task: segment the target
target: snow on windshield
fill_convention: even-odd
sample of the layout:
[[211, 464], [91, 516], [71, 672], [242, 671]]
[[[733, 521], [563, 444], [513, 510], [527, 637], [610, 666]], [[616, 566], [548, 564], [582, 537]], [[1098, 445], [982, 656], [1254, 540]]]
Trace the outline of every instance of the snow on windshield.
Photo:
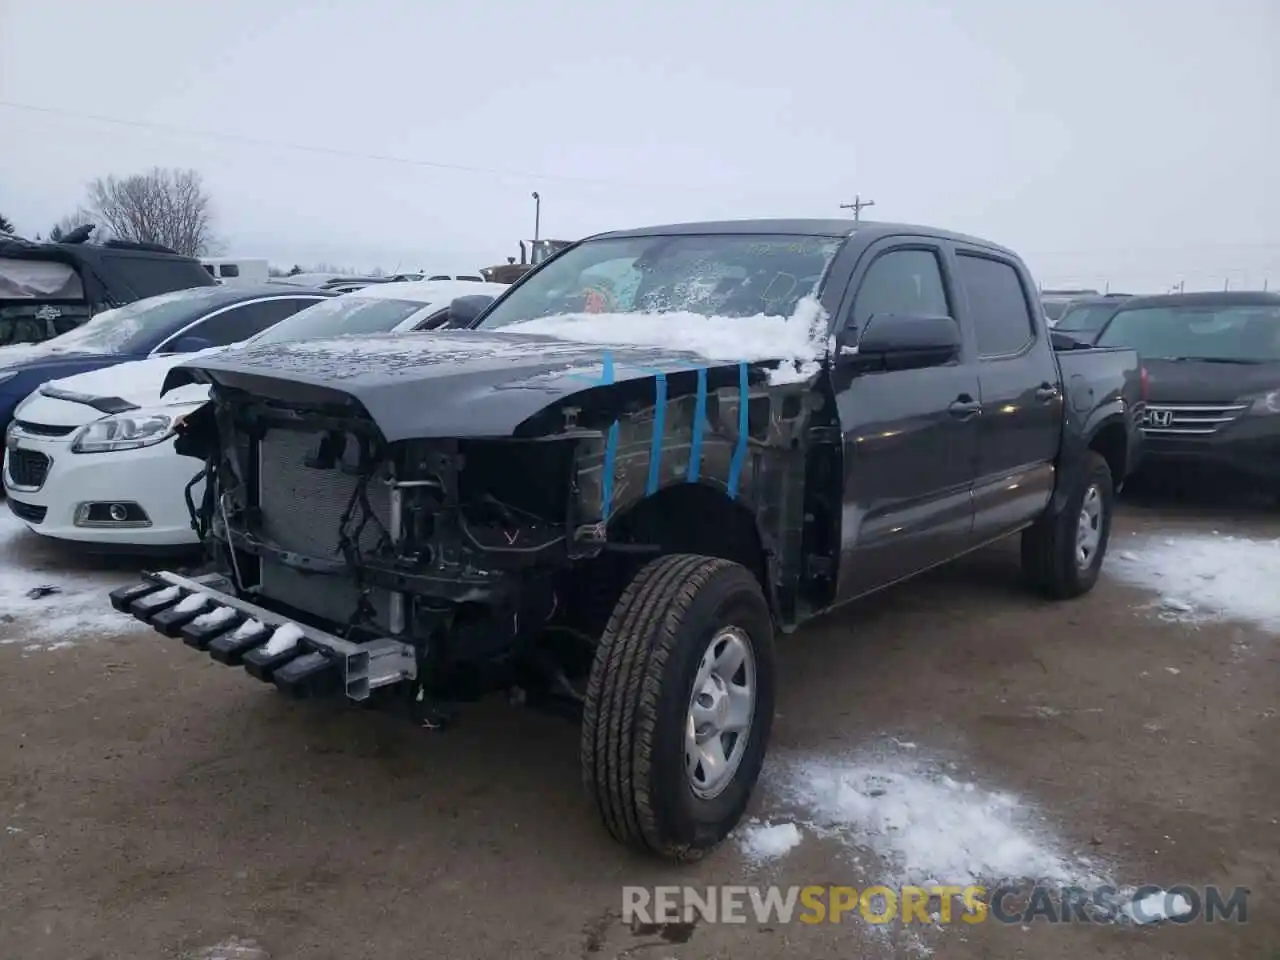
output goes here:
[[718, 317], [688, 312], [599, 314], [592, 313], [551, 316], [512, 323], [504, 329], [514, 333], [542, 334], [564, 340], [606, 345], [655, 347], [695, 353], [709, 360], [724, 362], [783, 361], [770, 375], [771, 384], [805, 381], [816, 374], [828, 348], [828, 314], [813, 297], [804, 297], [789, 317], [761, 314], [745, 317]]
[[775, 383], [812, 377], [827, 349], [827, 317], [817, 301], [828, 269], [844, 239], [839, 237], [761, 233], [714, 232], [706, 234], [640, 235], [597, 238], [570, 248], [529, 275], [486, 313], [477, 328], [546, 335], [577, 342], [672, 349], [694, 353], [718, 362], [784, 361], [771, 377]]
[[113, 354], [130, 352], [134, 340], [141, 334], [164, 327], [181, 314], [193, 312], [193, 306], [201, 301], [226, 297], [222, 287], [201, 287], [170, 292], [139, 300], [121, 307], [101, 312], [82, 325], [48, 341], [43, 345], [48, 352], [79, 352]]

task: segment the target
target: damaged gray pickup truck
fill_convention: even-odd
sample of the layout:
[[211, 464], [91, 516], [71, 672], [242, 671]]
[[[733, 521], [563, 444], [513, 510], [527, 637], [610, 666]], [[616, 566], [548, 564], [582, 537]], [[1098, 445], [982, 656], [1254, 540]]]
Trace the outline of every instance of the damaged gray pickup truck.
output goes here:
[[398, 709], [429, 729], [442, 727], [464, 701], [503, 690], [525, 704], [561, 710], [580, 721], [583, 779], [614, 838], [672, 860], [694, 860], [721, 842], [741, 817], [761, 770], [774, 712], [775, 639], [818, 615], [1016, 532], [1028, 581], [1050, 597], [1075, 598], [1094, 586], [1107, 548], [1113, 496], [1136, 460], [1145, 377], [1132, 350], [1087, 348], [1047, 331], [1030, 274], [1016, 254], [984, 241], [935, 229], [875, 223], [776, 220], [678, 225], [608, 233], [575, 243], [539, 265], [479, 313], [457, 300], [449, 330], [234, 348], [174, 368], [165, 389], [193, 379], [211, 384], [211, 400], [178, 426], [178, 452], [203, 462], [203, 494], [188, 493], [193, 519], [216, 566], [202, 577], [156, 571], [111, 596], [115, 607], [295, 697], [331, 696]]

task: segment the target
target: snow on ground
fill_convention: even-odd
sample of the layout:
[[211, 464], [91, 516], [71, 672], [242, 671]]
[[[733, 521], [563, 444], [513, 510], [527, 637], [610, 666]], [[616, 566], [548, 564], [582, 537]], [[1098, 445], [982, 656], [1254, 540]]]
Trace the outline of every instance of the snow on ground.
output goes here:
[[751, 822], [736, 832], [738, 844], [746, 858], [753, 861], [770, 860], [784, 855], [801, 843], [803, 837], [796, 824], [788, 822], [778, 824]]
[[1213, 534], [1183, 534], [1175, 536], [1133, 537], [1126, 541], [1126, 549], [1108, 560], [1107, 572], [1126, 582], [1156, 592], [1160, 597], [1149, 606], [1161, 620], [1193, 624], [1226, 619], [1249, 621], [1268, 630], [1280, 633], [1280, 592], [1275, 588], [1280, 576], [1280, 539], [1268, 540]]
[[816, 374], [827, 349], [827, 315], [816, 299], [803, 298], [792, 316], [717, 317], [687, 312], [606, 314], [572, 314], [538, 318], [508, 325], [509, 332], [547, 335], [559, 339], [596, 344], [653, 347], [692, 352], [709, 360], [727, 363], [738, 362], [784, 361], [769, 377], [773, 384], [803, 381]]
[[[116, 633], [138, 626], [135, 620], [112, 609], [107, 596], [110, 590], [133, 579], [126, 575], [91, 572], [70, 572], [48, 568], [47, 553], [34, 535], [0, 503], [0, 647], [18, 647], [25, 651], [59, 649], [91, 637]], [[50, 587], [56, 590], [43, 596], [29, 596], [30, 592]]]
[[[866, 855], [874, 859], [864, 870], [877, 881], [930, 886], [1035, 881], [1061, 885], [1101, 883], [1098, 867], [1087, 858], [1068, 855], [1034, 807], [1011, 793], [990, 790], [960, 777], [953, 765], [933, 763], [913, 756], [877, 755], [807, 758], [786, 762], [773, 792], [795, 821], [816, 835], [845, 844], [858, 866]], [[768, 831], [740, 831], [739, 844], [750, 859], [761, 860], [760, 850], [781, 849], [782, 817], [776, 817]]]

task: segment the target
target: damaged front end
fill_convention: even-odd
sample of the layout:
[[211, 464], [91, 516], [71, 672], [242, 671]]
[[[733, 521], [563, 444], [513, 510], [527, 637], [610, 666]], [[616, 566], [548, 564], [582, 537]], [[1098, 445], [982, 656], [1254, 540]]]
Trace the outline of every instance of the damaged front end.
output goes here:
[[[695, 499], [671, 492], [696, 488], [729, 503], [745, 520], [738, 538], [784, 611], [800, 578], [804, 515], [804, 436], [812, 413], [805, 384], [771, 387], [766, 371], [743, 364], [706, 368], [665, 358], [628, 368], [607, 354], [601, 362], [563, 362], [520, 378], [517, 393], [486, 392], [509, 405], [500, 436], [410, 436], [440, 432], [389, 420], [385, 390], [371, 403], [352, 383], [291, 382], [242, 367], [208, 371], [212, 401], [183, 423], [177, 451], [203, 460], [204, 499], [189, 506], [219, 572], [200, 579], [160, 572], [113, 595], [112, 605], [297, 697], [339, 693], [357, 702], [382, 696], [405, 705], [427, 727], [445, 722], [454, 703], [494, 689], [515, 689], [570, 713], [577, 707], [602, 621], [636, 564], [671, 549], [692, 549], [698, 517], [663, 520]], [[399, 393], [400, 405], [443, 403], [444, 393], [422, 384]], [[495, 414], [474, 403], [475, 420], [493, 422]], [[453, 418], [454, 433], [466, 433], [466, 409]]]

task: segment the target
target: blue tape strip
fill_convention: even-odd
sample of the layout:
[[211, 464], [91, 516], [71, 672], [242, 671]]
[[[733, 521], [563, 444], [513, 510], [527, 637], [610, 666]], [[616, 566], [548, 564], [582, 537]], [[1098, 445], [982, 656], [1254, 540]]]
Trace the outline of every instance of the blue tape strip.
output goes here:
[[[602, 520], [607, 521], [611, 513], [613, 495], [614, 469], [619, 429], [618, 421], [616, 419], [609, 429], [606, 441], [602, 471]], [[603, 355], [603, 367], [600, 381], [602, 385], [612, 384], [614, 380], [614, 365], [611, 351], [605, 351]]]
[[732, 499], [736, 498], [748, 443], [749, 415], [748, 366], [746, 362], [739, 362], [739, 409], [737, 442], [731, 461], [728, 482], [728, 496]]
[[655, 402], [653, 420], [653, 431], [650, 455], [649, 469], [646, 487], [646, 497], [658, 491], [665, 430], [665, 409], [667, 398], [667, 383], [665, 374], [657, 370], [655, 384]]
[[690, 451], [690, 459], [687, 475], [687, 482], [698, 482], [700, 475], [700, 469], [701, 451], [706, 413], [707, 385], [707, 369], [704, 367], [697, 370], [697, 390]]

